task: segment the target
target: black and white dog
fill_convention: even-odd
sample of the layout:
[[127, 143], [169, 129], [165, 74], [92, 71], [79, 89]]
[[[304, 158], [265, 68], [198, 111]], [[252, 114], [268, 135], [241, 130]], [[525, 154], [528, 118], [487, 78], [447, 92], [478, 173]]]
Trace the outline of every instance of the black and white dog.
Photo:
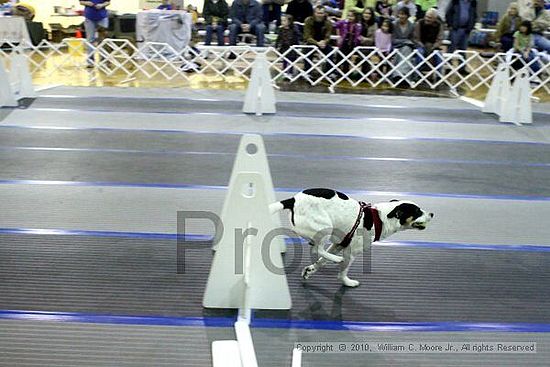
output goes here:
[[[315, 246], [320, 257], [315, 263], [305, 267], [302, 273], [303, 278], [307, 279], [321, 268], [329, 261], [340, 263], [340, 271], [338, 277], [346, 286], [353, 287], [359, 286], [359, 282], [348, 277], [348, 271], [355, 257], [360, 254], [374, 242], [388, 237], [396, 232], [411, 229], [424, 230], [434, 215], [423, 210], [413, 202], [394, 200], [370, 205], [355, 200], [340, 192], [330, 189], [316, 188], [302, 191], [293, 197], [270, 205], [270, 212], [275, 213], [284, 209], [290, 210], [290, 220], [296, 233], [309, 241], [311, 245]], [[325, 250], [324, 238], [331, 235], [339, 239], [337, 243], [333, 243]], [[343, 257], [336, 255], [343, 251]], [[359, 235], [359, 229], [363, 235]]]

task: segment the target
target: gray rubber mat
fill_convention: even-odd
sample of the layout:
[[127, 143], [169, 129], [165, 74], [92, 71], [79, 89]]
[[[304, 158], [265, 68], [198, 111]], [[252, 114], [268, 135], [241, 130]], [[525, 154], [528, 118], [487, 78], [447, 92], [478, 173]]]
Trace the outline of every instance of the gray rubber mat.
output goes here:
[[[210, 113], [235, 114], [242, 114], [242, 102], [225, 101], [147, 98], [104, 98], [100, 97], [68, 98], [50, 97], [48, 98], [39, 98], [32, 104], [32, 108], [57, 108], [94, 111], [119, 112], [179, 113], [186, 114], [198, 113], [206, 111]], [[482, 113], [475, 110], [447, 110], [443, 111], [429, 108], [408, 108], [405, 115], [403, 109], [393, 109], [340, 104], [327, 104], [278, 102], [277, 107], [277, 115], [282, 116], [305, 117], [316, 117], [321, 119], [319, 123], [325, 118], [374, 118], [378, 117], [387, 118], [406, 118], [418, 121], [434, 121], [485, 124], [498, 124], [498, 119], [494, 116]], [[538, 124], [546, 124], [550, 123], [546, 114], [534, 113], [533, 121]]]
[[55, 367], [78, 366], [110, 367], [115, 366], [182, 366], [203, 367], [212, 365], [211, 354], [211, 342], [215, 340], [234, 339], [234, 331], [229, 328], [172, 327], [127, 325], [85, 324], [79, 323], [69, 324], [45, 322], [19, 322], [0, 320], [0, 366], [50, 366]]
[[[353, 289], [343, 287], [336, 278], [337, 268], [331, 265], [304, 283], [299, 276], [301, 268], [309, 263], [308, 246], [292, 246], [284, 257], [294, 306], [290, 312], [256, 311], [255, 318], [276, 318], [300, 320], [437, 322], [441, 321], [550, 323], [550, 275], [546, 270], [550, 264], [550, 253], [412, 248], [372, 247], [371, 273], [366, 272], [368, 262], [359, 260], [350, 271], [350, 276], [362, 282], [360, 287]], [[234, 311], [202, 309], [202, 297], [211, 262], [211, 251], [208, 244], [189, 244], [181, 261], [183, 273], [177, 275], [176, 242], [168, 240], [38, 235], [15, 235], [1, 234], [0, 242], [0, 310], [30, 310], [103, 314], [169, 316], [234, 316]]]
[[[210, 345], [211, 341], [235, 339], [233, 328], [213, 328], [175, 327], [44, 322], [30, 321], [10, 321], [0, 320], [0, 365], [5, 366], [53, 367], [80, 366], [109, 367], [116, 366], [171, 366], [211, 367]], [[286, 329], [263, 329], [253, 328], [251, 332], [259, 366], [279, 367], [291, 365], [291, 350], [295, 343], [314, 342], [337, 344], [341, 342], [376, 345], [380, 343], [468, 343], [480, 345], [489, 342], [512, 343], [536, 343], [537, 353], [525, 354], [497, 353], [462, 353], [458, 354], [440, 353], [403, 354], [389, 353], [366, 354], [362, 353], [310, 353], [302, 355], [302, 367], [331, 367], [336, 365], [382, 367], [462, 367], [466, 366], [485, 367], [490, 365], [511, 367], [524, 366], [547, 366], [550, 355], [550, 337], [542, 333], [484, 333], [410, 332], [406, 333], [384, 332], [362, 332]]]
[[[469, 161], [482, 163], [487, 162], [506, 165], [529, 164], [545, 164], [550, 166], [550, 144], [457, 141], [447, 140], [392, 140], [362, 139], [347, 137], [286, 136], [264, 135], [263, 137], [268, 155], [302, 156], [312, 158], [327, 157], [366, 159], [386, 158]], [[14, 147], [108, 150], [129, 150], [138, 153], [181, 154], [191, 152], [235, 155], [241, 136], [236, 134], [210, 133], [181, 133], [140, 131], [70, 130], [46, 130], [3, 127], [0, 136], [0, 149]]]
[[[368, 190], [426, 193], [470, 194], [481, 195], [550, 196], [550, 169], [528, 166], [511, 167], [499, 165], [469, 165], [459, 162], [453, 163], [423, 162], [322, 159], [298, 157], [292, 158], [274, 156], [269, 160], [274, 186], [296, 190], [306, 187], [335, 187], [341, 190]], [[229, 182], [234, 156], [230, 155], [175, 155], [141, 154], [114, 152], [68, 151], [18, 151], [10, 150], [0, 155], [0, 180], [43, 180], [109, 182], [149, 184], [205, 185], [224, 186]]]

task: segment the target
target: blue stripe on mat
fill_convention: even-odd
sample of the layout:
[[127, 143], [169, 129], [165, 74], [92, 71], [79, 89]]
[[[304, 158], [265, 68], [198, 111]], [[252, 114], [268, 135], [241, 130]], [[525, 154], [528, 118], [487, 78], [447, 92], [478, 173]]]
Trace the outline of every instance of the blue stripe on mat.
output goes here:
[[[372, 246], [391, 247], [426, 248], [439, 249], [468, 250], [503, 251], [528, 252], [550, 252], [550, 246], [522, 244], [514, 245], [482, 244], [469, 244], [455, 243], [433, 242], [407, 241], [381, 241]], [[95, 237], [113, 237], [166, 240], [178, 240], [178, 234], [162, 233], [132, 232], [96, 231], [80, 230], [42, 229], [20, 228], [0, 228], [0, 234], [44, 235], [84, 236]], [[181, 234], [180, 238], [190, 242], [200, 242], [211, 241], [213, 237], [209, 235], [190, 234], [182, 235]], [[292, 238], [286, 238], [286, 244], [291, 245], [298, 244], [305, 245], [307, 241], [294, 237]]]
[[[516, 332], [545, 333], [550, 332], [550, 324], [512, 323], [455, 322], [360, 322], [344, 321], [284, 320], [262, 319], [255, 318], [251, 324], [253, 328], [299, 329], [368, 332], [386, 332], [390, 331], [401, 332]], [[76, 313], [0, 310], [0, 319], [9, 320], [37, 321], [126, 325], [209, 327], [232, 327], [237, 318], [185, 317], [130, 316], [86, 314]]]
[[[149, 188], [165, 188], [195, 190], [227, 190], [227, 186], [207, 185], [178, 184], [162, 183], [142, 183], [120, 182], [101, 182], [46, 180], [0, 180], [0, 185], [4, 184], [15, 185], [40, 185], [63, 186], [109, 187], [126, 187]], [[448, 198], [471, 199], [496, 200], [540, 201], [550, 201], [550, 197], [544, 196], [495, 195], [454, 194], [452, 193], [435, 193], [401, 192], [371, 191], [351, 189], [342, 189], [341, 191], [351, 194], [357, 195], [378, 196], [407, 197], [437, 197]], [[303, 191], [299, 188], [275, 188], [274, 192], [289, 193], [295, 193]]]

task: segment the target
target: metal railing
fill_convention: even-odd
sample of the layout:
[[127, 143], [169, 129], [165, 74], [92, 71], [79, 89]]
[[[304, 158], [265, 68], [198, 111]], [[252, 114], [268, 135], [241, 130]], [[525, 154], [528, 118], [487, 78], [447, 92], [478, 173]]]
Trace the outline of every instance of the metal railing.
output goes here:
[[144, 43], [137, 46], [128, 40], [106, 39], [96, 46], [90, 44], [84, 39], [66, 39], [57, 45], [44, 40], [37, 46], [24, 44], [4, 46], [0, 51], [0, 57], [9, 65], [12, 49], [17, 48], [28, 57], [31, 72], [52, 76], [59, 73], [69, 76], [79, 69], [86, 67], [86, 48], [91, 49], [94, 60], [89, 82], [94, 83], [101, 75], [108, 76], [116, 75], [125, 80], [140, 78], [170, 81], [180, 78], [188, 81], [193, 77], [189, 72], [218, 77], [224, 80], [237, 77], [249, 80], [251, 67], [257, 53], [265, 52], [270, 64], [273, 82], [301, 80], [312, 86], [323, 84], [333, 91], [336, 86], [342, 85], [374, 87], [384, 86], [391, 87], [405, 86], [413, 89], [420, 88], [428, 89], [447, 88], [451, 90], [475, 90], [489, 87], [500, 63], [511, 63], [512, 79], [517, 75], [522, 67], [528, 67], [532, 94], [541, 93], [550, 94], [550, 61], [542, 57], [536, 57], [528, 63], [519, 55], [507, 55], [499, 52], [488, 56], [474, 51], [459, 51], [452, 53], [434, 52], [424, 57], [419, 50], [404, 53], [397, 48], [387, 55], [372, 47], [358, 47], [348, 54], [343, 53], [336, 47], [326, 54], [316, 47], [303, 45], [294, 46], [282, 53], [271, 47], [261, 48], [246, 46], [210, 46], [199, 49], [188, 47], [182, 50], [175, 50], [170, 45], [161, 43]]

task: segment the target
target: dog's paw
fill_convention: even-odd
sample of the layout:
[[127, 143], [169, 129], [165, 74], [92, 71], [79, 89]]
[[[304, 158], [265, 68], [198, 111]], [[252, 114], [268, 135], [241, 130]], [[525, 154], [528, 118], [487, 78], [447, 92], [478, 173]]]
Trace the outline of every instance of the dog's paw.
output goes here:
[[310, 265], [306, 267], [302, 270], [302, 278], [306, 280], [316, 271], [314, 265]]
[[346, 277], [342, 279], [342, 282], [345, 286], [350, 287], [358, 287], [360, 284], [360, 282], [356, 280], [351, 279], [347, 277]]

